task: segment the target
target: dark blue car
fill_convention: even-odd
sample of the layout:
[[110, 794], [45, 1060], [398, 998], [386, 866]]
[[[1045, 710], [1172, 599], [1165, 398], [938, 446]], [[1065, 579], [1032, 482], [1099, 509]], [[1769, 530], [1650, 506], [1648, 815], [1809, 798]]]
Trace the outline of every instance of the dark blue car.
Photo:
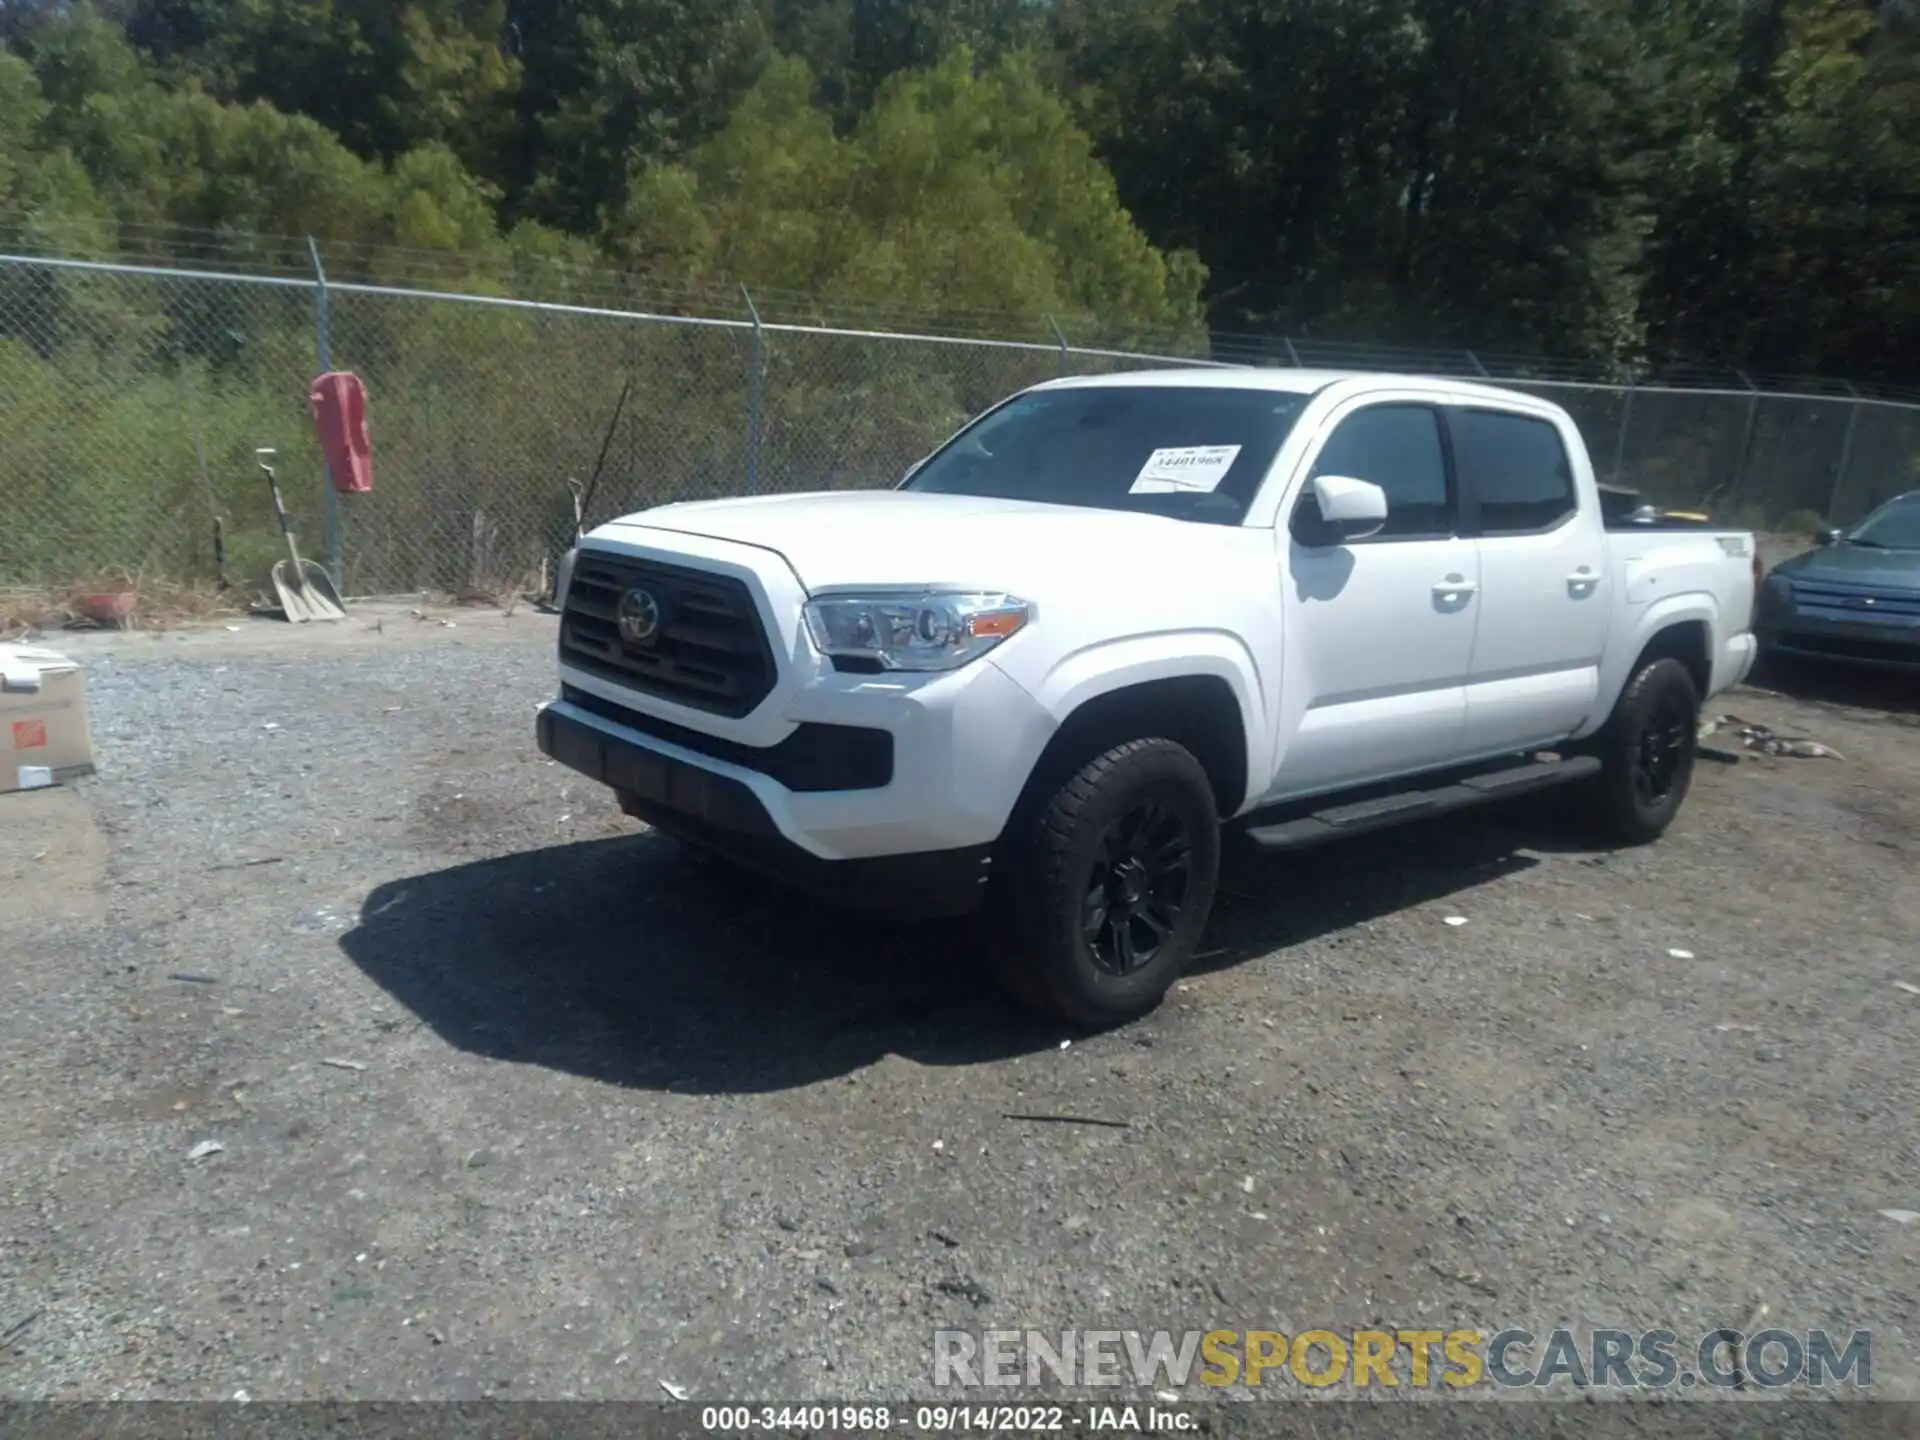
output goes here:
[[1822, 532], [1819, 547], [1776, 566], [1760, 593], [1755, 628], [1763, 655], [1840, 661], [1879, 668], [1920, 670], [1920, 489], [1888, 500], [1850, 530]]

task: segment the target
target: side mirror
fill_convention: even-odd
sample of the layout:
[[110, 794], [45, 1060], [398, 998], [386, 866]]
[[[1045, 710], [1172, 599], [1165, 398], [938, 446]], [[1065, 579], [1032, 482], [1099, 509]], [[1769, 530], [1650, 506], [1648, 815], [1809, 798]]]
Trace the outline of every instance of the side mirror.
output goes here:
[[1816, 544], [1821, 548], [1829, 547], [1838, 542], [1842, 537], [1842, 532], [1839, 528], [1827, 527], [1816, 532], [1815, 537]]
[[1388, 505], [1384, 490], [1379, 486], [1357, 478], [1323, 475], [1310, 481], [1310, 491], [1318, 513], [1302, 517], [1306, 523], [1294, 526], [1295, 539], [1308, 546], [1331, 546], [1365, 538], [1378, 532], [1388, 519]]

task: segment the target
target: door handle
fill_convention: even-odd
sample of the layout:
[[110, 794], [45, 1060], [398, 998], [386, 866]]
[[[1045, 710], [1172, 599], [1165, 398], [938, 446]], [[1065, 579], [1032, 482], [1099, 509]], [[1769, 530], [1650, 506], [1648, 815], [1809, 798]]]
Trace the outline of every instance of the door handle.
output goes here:
[[1459, 576], [1454, 576], [1433, 586], [1434, 597], [1448, 600], [1469, 597], [1478, 591], [1477, 582], [1470, 582]]
[[1570, 589], [1577, 590], [1597, 585], [1600, 576], [1587, 567], [1582, 567], [1566, 577], [1567, 583]]

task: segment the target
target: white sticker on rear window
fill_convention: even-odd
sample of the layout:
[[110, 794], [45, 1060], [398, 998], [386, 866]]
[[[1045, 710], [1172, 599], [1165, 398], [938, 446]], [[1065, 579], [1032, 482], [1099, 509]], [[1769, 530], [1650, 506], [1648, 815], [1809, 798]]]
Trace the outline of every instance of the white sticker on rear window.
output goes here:
[[1232, 445], [1165, 448], [1154, 450], [1131, 486], [1130, 493], [1210, 493], [1215, 490], [1232, 466], [1242, 447]]

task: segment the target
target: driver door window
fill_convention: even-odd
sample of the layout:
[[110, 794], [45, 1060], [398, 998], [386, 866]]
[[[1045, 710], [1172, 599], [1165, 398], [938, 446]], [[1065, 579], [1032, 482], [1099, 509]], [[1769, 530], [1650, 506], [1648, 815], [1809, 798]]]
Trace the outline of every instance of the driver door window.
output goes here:
[[[1341, 423], [1322, 449], [1308, 479], [1332, 474], [1368, 481], [1384, 489], [1388, 504], [1388, 521], [1370, 541], [1448, 537], [1455, 532], [1455, 511], [1436, 411], [1426, 405], [1381, 405], [1362, 410]], [[1318, 519], [1318, 506], [1309, 487], [1302, 494], [1299, 517], [1308, 526]]]

